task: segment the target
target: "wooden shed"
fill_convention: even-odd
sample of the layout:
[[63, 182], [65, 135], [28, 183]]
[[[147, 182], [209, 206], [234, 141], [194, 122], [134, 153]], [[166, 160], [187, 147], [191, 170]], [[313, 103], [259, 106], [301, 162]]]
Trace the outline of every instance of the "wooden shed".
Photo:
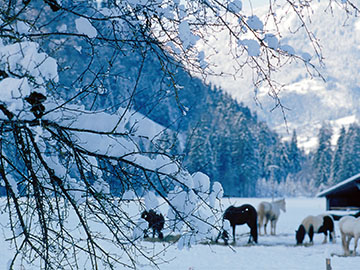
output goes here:
[[326, 197], [327, 207], [326, 205], [327, 210], [352, 209], [360, 209], [360, 173], [337, 184], [332, 187], [321, 192], [317, 194], [317, 197]]

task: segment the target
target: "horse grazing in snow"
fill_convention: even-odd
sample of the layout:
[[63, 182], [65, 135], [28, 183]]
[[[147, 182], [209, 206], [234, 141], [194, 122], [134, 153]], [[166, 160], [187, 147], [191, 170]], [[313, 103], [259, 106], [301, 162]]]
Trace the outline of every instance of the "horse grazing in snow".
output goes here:
[[[153, 238], [155, 237], [155, 233], [157, 233], [159, 238], [162, 239], [163, 239], [163, 233], [160, 231], [163, 229], [165, 221], [163, 216], [160, 212], [160, 214], [158, 214], [153, 210], [148, 210], [150, 211], [146, 211], [142, 212], [141, 217], [141, 218], [145, 219], [148, 223], [148, 229], [152, 229], [153, 231]], [[145, 230], [144, 233], [144, 237], [148, 237], [147, 232], [147, 230]]]
[[313, 237], [314, 233], [324, 233], [325, 237], [324, 238], [323, 243], [327, 243], [327, 236], [329, 231], [329, 238], [331, 242], [335, 242], [335, 230], [334, 221], [331, 215], [321, 215], [315, 216], [309, 215], [304, 219], [296, 232], [296, 238], [297, 244], [302, 244], [306, 233], [308, 234], [310, 241], [310, 243], [313, 243]]
[[354, 248], [353, 255], [356, 256], [356, 251], [358, 240], [360, 237], [360, 217], [356, 218], [352, 216], [345, 216], [340, 219], [339, 224], [341, 234], [342, 244], [343, 250], [344, 248], [345, 255], [350, 255], [350, 251], [349, 247], [351, 239], [354, 238]]
[[[253, 242], [257, 243], [258, 234], [257, 229], [257, 211], [251, 204], [245, 204], [239, 207], [231, 206], [226, 209], [223, 216], [223, 219], [229, 220], [231, 226], [233, 231], [233, 241], [235, 244], [235, 229], [236, 225], [248, 224], [250, 231], [250, 236], [248, 242], [249, 243]], [[216, 242], [221, 236], [227, 244], [227, 240], [224, 239], [224, 235], [227, 236], [227, 232], [223, 231], [219, 233]]]
[[[274, 201], [270, 203], [268, 202], [261, 202], [258, 207], [257, 214], [258, 212], [259, 226], [259, 233], [261, 236], [261, 227], [264, 226], [264, 231], [265, 235], [267, 234], [266, 229], [267, 224], [270, 220], [271, 225], [271, 229], [270, 231], [271, 235], [275, 235], [276, 233], [276, 224], [279, 218], [281, 209], [284, 212], [286, 212], [286, 204], [285, 199], [281, 199], [281, 200]], [[265, 223], [264, 221], [265, 218]]]

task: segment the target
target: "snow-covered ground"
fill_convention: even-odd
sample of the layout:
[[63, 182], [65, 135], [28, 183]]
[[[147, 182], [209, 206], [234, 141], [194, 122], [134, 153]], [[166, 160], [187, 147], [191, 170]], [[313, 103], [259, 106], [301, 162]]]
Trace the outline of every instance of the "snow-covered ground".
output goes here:
[[[188, 250], [178, 251], [174, 248], [163, 255], [173, 259], [168, 263], [161, 265], [159, 269], [166, 270], [175, 269], [198, 270], [221, 269], [225, 270], [244, 269], [273, 269], [308, 270], [326, 269], [326, 257], [330, 256], [332, 269], [340, 269], [345, 270], [356, 269], [360, 269], [360, 256], [352, 257], [342, 257], [343, 253], [341, 245], [339, 228], [336, 221], [336, 244], [330, 243], [322, 244], [323, 238], [323, 234], [315, 234], [314, 239], [314, 245], [296, 246], [295, 236], [295, 232], [304, 217], [311, 214], [319, 214], [325, 212], [325, 199], [321, 198], [291, 198], [286, 199], [287, 207], [287, 213], [281, 213], [277, 228], [278, 236], [259, 236], [258, 245], [247, 245], [249, 228], [246, 225], [238, 226], [236, 230], [237, 236], [237, 242], [235, 246], [228, 247], [221, 245], [196, 245]], [[247, 198], [238, 198], [234, 199], [222, 199], [225, 205], [235, 204], [239, 206], [244, 203], [249, 203], [257, 206], [263, 200], [271, 201], [271, 199]], [[308, 243], [308, 236], [304, 239]], [[353, 239], [350, 245], [353, 248]]]
[[[221, 244], [215, 245], [203, 244], [199, 244], [187, 249], [178, 250], [176, 244], [170, 247], [165, 251], [160, 253], [160, 257], [165, 261], [158, 266], [162, 270], [172, 270], [176, 269], [191, 270], [207, 270], [216, 269], [222, 270], [245, 269], [288, 269], [293, 270], [297, 269], [301, 270], [312, 269], [326, 269], [326, 257], [330, 257], [332, 269], [336, 269], [347, 270], [360, 268], [360, 256], [353, 257], [344, 257], [341, 245], [339, 228], [336, 221], [336, 244], [332, 243], [322, 244], [323, 238], [323, 234], [315, 234], [314, 241], [314, 245], [295, 246], [295, 232], [304, 217], [310, 214], [319, 214], [325, 212], [325, 199], [321, 198], [288, 198], [286, 201], [287, 213], [281, 213], [277, 228], [277, 236], [259, 236], [258, 245], [247, 245], [249, 228], [245, 225], [237, 226], [237, 241], [236, 245], [226, 246]], [[0, 216], [0, 270], [5, 269], [12, 252], [4, 238], [4, 226], [8, 221], [6, 216], [3, 212]], [[257, 207], [258, 203], [263, 200], [269, 201], [272, 199], [246, 198], [224, 198], [223, 203], [225, 207], [231, 204], [240, 205], [244, 203], [249, 203]], [[146, 248], [153, 248], [154, 253], [164, 248], [164, 244], [160, 242], [156, 242], [142, 241], [141, 244]], [[138, 268], [148, 270], [154, 268], [143, 264]], [[349, 246], [353, 247], [353, 240]], [[304, 241], [308, 242], [307, 236]]]

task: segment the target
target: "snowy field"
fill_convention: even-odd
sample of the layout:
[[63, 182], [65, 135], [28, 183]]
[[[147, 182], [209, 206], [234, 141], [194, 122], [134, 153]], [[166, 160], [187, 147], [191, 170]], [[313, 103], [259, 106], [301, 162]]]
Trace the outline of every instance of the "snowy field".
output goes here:
[[[226, 246], [220, 244], [216, 245], [202, 244], [195, 245], [189, 249], [178, 250], [176, 244], [171, 246], [165, 251], [161, 253], [160, 257], [164, 262], [159, 265], [160, 270], [172, 270], [176, 269], [191, 270], [208, 270], [212, 269], [216, 270], [253, 269], [288, 269], [293, 270], [297, 269], [301, 270], [312, 269], [326, 269], [325, 261], [327, 256], [331, 258], [331, 265], [333, 270], [339, 269], [343, 270], [360, 269], [360, 255], [348, 257], [344, 257], [341, 245], [339, 228], [336, 221], [336, 244], [332, 243], [322, 244], [323, 238], [323, 234], [315, 234], [314, 241], [314, 245], [295, 246], [295, 232], [304, 217], [310, 214], [316, 215], [325, 212], [325, 199], [321, 198], [310, 199], [306, 198], [290, 198], [286, 200], [287, 206], [287, 213], [281, 213], [277, 228], [278, 236], [259, 236], [258, 245], [247, 245], [248, 235], [249, 230], [247, 225], [236, 226], [237, 240], [236, 245]], [[8, 261], [12, 255], [12, 251], [4, 238], [4, 226], [7, 222], [7, 217], [3, 212], [0, 216], [0, 270], [5, 269]], [[222, 201], [225, 207], [231, 204], [240, 205], [244, 203], [249, 203], [257, 207], [258, 203], [263, 200], [270, 201], [270, 199], [248, 198], [238, 198], [228, 199], [226, 198]], [[152, 248], [154, 253], [163, 249], [164, 247], [163, 243], [159, 242], [142, 241], [143, 247]], [[142, 265], [138, 269], [155, 269], [147, 265]], [[309, 243], [307, 235], [304, 242]], [[353, 249], [353, 240], [350, 245]]]

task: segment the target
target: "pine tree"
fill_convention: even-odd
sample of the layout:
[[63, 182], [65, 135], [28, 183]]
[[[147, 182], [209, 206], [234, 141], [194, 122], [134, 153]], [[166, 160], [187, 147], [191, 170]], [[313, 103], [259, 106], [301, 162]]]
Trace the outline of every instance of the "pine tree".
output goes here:
[[238, 139], [238, 148], [237, 150], [241, 152], [238, 155], [240, 160], [236, 159], [237, 163], [234, 163], [234, 167], [239, 166], [239, 173], [238, 177], [241, 184], [243, 190], [242, 195], [245, 196], [255, 196], [255, 188], [257, 180], [260, 178], [260, 171], [258, 170], [260, 161], [259, 160], [259, 155], [258, 144], [254, 136], [247, 125], [245, 121], [240, 122], [240, 127]]
[[341, 162], [341, 166], [339, 172], [340, 181], [344, 180], [360, 172], [360, 166], [359, 168], [360, 160], [360, 127], [356, 124], [352, 124], [349, 128], [347, 133], [346, 133]]
[[313, 163], [315, 183], [316, 186], [324, 185], [328, 185], [328, 180], [330, 177], [330, 170], [332, 157], [332, 153], [331, 142], [332, 132], [331, 127], [327, 125], [323, 125], [319, 130], [318, 141], [318, 147], [316, 151], [314, 156]]
[[196, 126], [189, 138], [187, 153], [187, 160], [186, 164], [190, 172], [194, 172], [199, 171], [207, 173], [206, 167], [211, 163], [210, 158], [211, 148], [209, 140], [209, 131], [208, 122], [204, 120]]
[[298, 148], [297, 141], [297, 137], [296, 130], [294, 130], [293, 133], [289, 147], [288, 152], [288, 157], [290, 165], [289, 170], [290, 173], [294, 174], [300, 171], [301, 169], [301, 157], [302, 155], [300, 149]]
[[274, 150], [274, 145], [276, 145], [278, 140], [277, 135], [273, 132], [270, 131], [268, 127], [264, 123], [260, 123], [259, 125], [259, 129], [257, 132], [257, 137], [259, 153], [259, 169], [260, 177], [263, 178], [268, 179], [269, 177], [267, 165], [272, 164], [272, 161], [269, 162], [269, 155], [273, 156], [272, 155]]
[[343, 126], [340, 131], [340, 133], [336, 146], [331, 165], [330, 174], [330, 181], [331, 185], [335, 184], [341, 181], [343, 172], [342, 168], [342, 163], [344, 147], [346, 132], [345, 128]]

